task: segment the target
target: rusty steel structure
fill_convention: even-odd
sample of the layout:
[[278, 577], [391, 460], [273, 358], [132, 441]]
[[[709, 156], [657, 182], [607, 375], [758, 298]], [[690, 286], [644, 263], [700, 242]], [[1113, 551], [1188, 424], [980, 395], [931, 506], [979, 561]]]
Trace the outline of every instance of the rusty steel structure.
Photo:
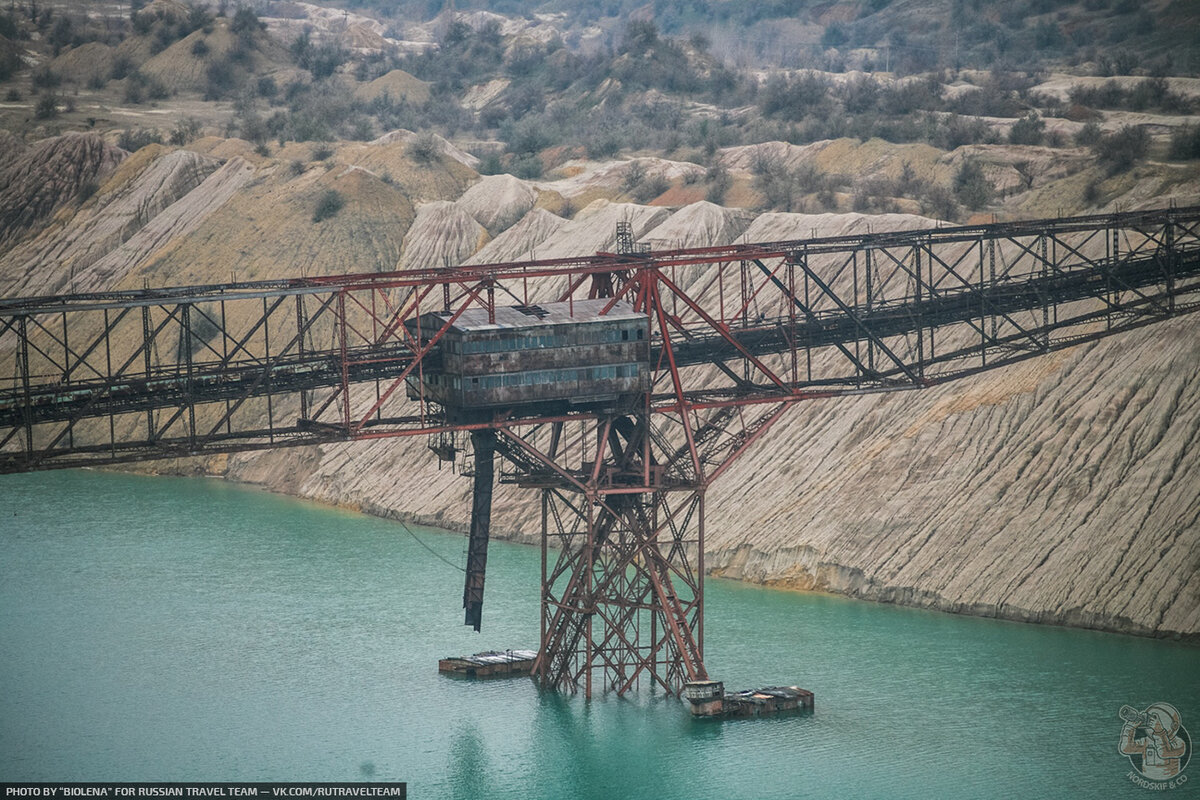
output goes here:
[[[704, 509], [706, 490], [795, 403], [814, 398], [925, 388], [1200, 309], [1200, 207], [662, 251], [636, 247], [626, 229], [617, 252], [578, 258], [258, 282], [0, 300], [0, 473], [391, 437], [422, 436], [440, 458], [456, 458], [463, 438], [473, 441], [475, 492], [463, 604], [468, 624], [480, 625], [495, 453], [503, 460], [499, 479], [540, 491], [542, 527], [541, 645], [534, 672], [543, 685], [566, 690], [625, 692], [643, 683], [677, 694], [685, 682], [707, 679], [703, 656]], [[635, 315], [645, 339], [606, 350], [635, 365], [638, 392], [594, 390], [585, 375], [571, 392], [513, 393], [510, 405], [471, 406], [464, 391], [437, 393], [433, 388], [471, 379], [470, 366], [446, 345], [476, 329], [502, 328], [508, 310], [539, 308], [570, 325], [577, 303], [593, 316]], [[515, 378], [514, 368], [497, 366], [496, 388]], [[545, 332], [524, 340], [528, 348], [555, 344]]]

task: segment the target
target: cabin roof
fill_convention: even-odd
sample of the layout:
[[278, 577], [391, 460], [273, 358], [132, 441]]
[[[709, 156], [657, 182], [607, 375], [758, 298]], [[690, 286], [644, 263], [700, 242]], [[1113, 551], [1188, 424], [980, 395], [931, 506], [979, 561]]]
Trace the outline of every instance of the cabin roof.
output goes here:
[[[636, 312], [630, 302], [619, 299], [608, 312], [601, 315], [604, 308], [613, 302], [610, 297], [569, 302], [540, 303], [527, 306], [496, 306], [493, 323], [489, 321], [487, 309], [481, 308], [470, 308], [463, 312], [450, 329], [462, 332], [493, 331], [541, 327], [557, 325], [615, 322], [646, 319], [644, 312]], [[453, 312], [436, 312], [430, 315], [444, 322], [452, 316]]]

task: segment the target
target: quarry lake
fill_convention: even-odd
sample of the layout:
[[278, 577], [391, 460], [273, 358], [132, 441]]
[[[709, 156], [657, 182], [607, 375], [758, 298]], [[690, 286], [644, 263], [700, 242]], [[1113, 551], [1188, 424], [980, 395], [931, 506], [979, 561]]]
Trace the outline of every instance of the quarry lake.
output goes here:
[[[405, 780], [413, 798], [515, 798], [1146, 797], [1119, 748], [1120, 706], [1172, 702], [1195, 735], [1200, 731], [1200, 649], [1170, 642], [956, 616], [710, 580], [707, 595], [706, 659], [712, 674], [734, 689], [793, 682], [817, 693], [814, 715], [718, 722], [691, 720], [680, 701], [643, 691], [631, 699], [566, 697], [539, 691], [529, 678], [473, 682], [438, 675], [439, 657], [537, 645], [539, 556], [535, 548], [493, 543], [481, 635], [461, 625], [461, 573], [429, 552], [461, 564], [465, 538], [418, 528], [415, 538], [395, 523], [210, 481], [85, 472], [4, 475], [0, 489], [0, 780], [115, 781], [228, 780], [260, 781]], [[1200, 761], [1192, 761], [1192, 781], [1160, 795], [1200, 797]]]

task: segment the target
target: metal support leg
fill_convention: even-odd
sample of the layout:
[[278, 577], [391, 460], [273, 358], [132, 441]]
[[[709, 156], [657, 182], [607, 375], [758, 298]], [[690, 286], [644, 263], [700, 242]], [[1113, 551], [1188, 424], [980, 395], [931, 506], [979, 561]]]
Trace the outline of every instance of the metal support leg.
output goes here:
[[473, 626], [475, 631], [480, 631], [492, 500], [493, 478], [493, 465], [496, 440], [495, 432], [488, 430], [471, 432], [475, 463], [472, 510], [463, 601], [465, 612], [464, 624]]

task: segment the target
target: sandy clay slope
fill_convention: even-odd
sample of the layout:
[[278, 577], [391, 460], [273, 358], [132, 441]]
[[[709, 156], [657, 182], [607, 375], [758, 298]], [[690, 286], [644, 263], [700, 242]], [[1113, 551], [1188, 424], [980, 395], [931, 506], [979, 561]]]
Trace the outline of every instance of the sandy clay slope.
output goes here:
[[[933, 389], [805, 403], [794, 408], [714, 486], [707, 502], [707, 563], [717, 575], [962, 612], [1150, 635], [1200, 638], [1200, 328], [1191, 315]], [[29, 243], [37, 241], [77, 263], [75, 279], [90, 288], [213, 281], [346, 271], [371, 271], [457, 259], [472, 251], [477, 262], [564, 257], [614, 249], [616, 222], [629, 222], [640, 241], [694, 246], [927, 226], [933, 221], [912, 215], [748, 214], [703, 203], [673, 209], [597, 200], [567, 220], [531, 204], [534, 189], [506, 179], [483, 182], [450, 157], [440, 179], [429, 166], [406, 163], [395, 141], [342, 146], [325, 161], [225, 159], [163, 148], [126, 157], [83, 142], [68, 143], [92, 153], [90, 166], [56, 195], [38, 198], [37, 214], [10, 216], [11, 246], [0, 261], [0, 286], [55, 289], [65, 282]], [[470, 482], [439, 466], [422, 440], [381, 440], [151, 465], [150, 469], [210, 473], [372, 513], [464, 530], [470, 505]], [[540, 526], [537, 497], [504, 484], [496, 489], [493, 529], [500, 536], [533, 543]], [[314, 203], [331, 189], [346, 201], [337, 215], [314, 223]], [[96, 195], [76, 208], [72, 187], [89, 179], [101, 183]], [[61, 144], [30, 147], [46, 160], [60, 157]], [[25, 158], [21, 176], [40, 174], [37, 160]], [[456, 603], [457, 590], [450, 586], [435, 602]], [[53, 216], [38, 234], [29, 227]]]
[[[1200, 634], [1200, 375], [1200, 342], [1195, 319], [1185, 317], [929, 391], [812, 402], [796, 408], [713, 488], [708, 505], [707, 564], [718, 575], [953, 611], [1161, 636]], [[232, 457], [223, 468], [230, 477], [372, 512], [464, 530], [470, 505], [469, 481], [439, 468], [422, 441], [334, 445], [302, 455], [279, 453]], [[613, 221], [631, 219], [643, 239], [677, 239], [681, 222], [692, 216], [714, 230], [709, 245], [744, 235], [751, 240], [929, 225], [919, 217], [770, 214], [746, 227], [735, 211], [718, 220], [712, 208], [687, 207], [671, 215], [661, 209], [605, 204], [573, 221], [553, 225], [536, 246], [539, 257], [610, 248]], [[540, 524], [535, 498], [504, 485], [497, 489], [493, 526], [499, 535], [532, 542]], [[488, 246], [487, 261], [526, 257], [530, 247], [518, 241], [505, 253], [502, 235]]]

